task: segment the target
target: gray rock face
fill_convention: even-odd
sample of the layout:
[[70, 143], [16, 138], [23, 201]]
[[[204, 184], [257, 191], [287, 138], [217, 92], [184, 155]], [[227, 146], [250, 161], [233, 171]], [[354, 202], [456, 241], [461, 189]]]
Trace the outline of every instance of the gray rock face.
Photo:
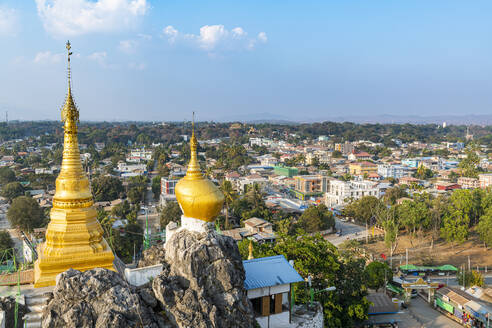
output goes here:
[[96, 327], [119, 327], [123, 328], [134, 327], [148, 327], [155, 328], [164, 327], [153, 311], [140, 297], [137, 291], [126, 283], [118, 273], [109, 270], [97, 268], [82, 273], [76, 270], [71, 269], [61, 274], [53, 293], [53, 297], [43, 312], [42, 326], [46, 328], [77, 327], [91, 328]]
[[151, 247], [143, 252], [142, 257], [139, 261], [137, 267], [141, 268], [142, 267], [150, 266], [158, 264], [164, 264], [164, 266], [167, 266], [167, 263], [165, 261], [165, 250], [162, 244], [160, 245], [155, 245]]
[[205, 233], [191, 232], [184, 229], [172, 235], [165, 245], [166, 262], [170, 265], [161, 275], [154, 279], [152, 287], [156, 296], [171, 322], [181, 328], [189, 327], [206, 328], [254, 327], [253, 309], [248, 299], [244, 285], [245, 273], [237, 246], [232, 238], [220, 235], [212, 230]]
[[211, 230], [205, 233], [199, 233], [182, 230], [172, 235], [164, 249], [157, 247], [143, 257], [148, 265], [163, 263], [163, 272], [150, 283], [137, 288], [129, 285], [118, 273], [104, 269], [95, 269], [84, 272], [69, 270], [60, 275], [50, 301], [43, 312], [42, 324], [43, 328], [56, 328], [67, 327], [88, 328], [119, 327], [123, 328], [136, 327], [162, 328], [166, 327], [189, 328], [251, 328], [255, 327], [252, 305], [248, 299], [244, 285], [245, 273], [237, 246], [232, 238], [220, 235]]
[[[11, 296], [7, 297], [0, 297], [0, 310], [5, 311], [5, 327], [15, 327], [15, 314], [16, 298]], [[22, 319], [24, 315], [29, 311], [26, 306], [22, 304], [18, 304], [17, 315], [17, 327], [23, 327], [24, 323]]]

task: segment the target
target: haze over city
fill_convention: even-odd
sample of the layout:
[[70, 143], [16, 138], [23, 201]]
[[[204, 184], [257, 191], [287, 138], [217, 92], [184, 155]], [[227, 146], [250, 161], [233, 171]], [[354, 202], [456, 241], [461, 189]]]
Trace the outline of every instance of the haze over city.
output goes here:
[[59, 119], [59, 110], [64, 98], [66, 66], [63, 46], [68, 38], [73, 46], [72, 68], [74, 80], [73, 91], [80, 107], [82, 120], [136, 120], [179, 121], [190, 118], [190, 113], [196, 110], [198, 120], [247, 120], [267, 118], [282, 120], [313, 121], [333, 118], [372, 117], [388, 114], [396, 116], [388, 121], [399, 121], [398, 116], [409, 116], [490, 115], [492, 79], [490, 57], [491, 1], [407, 1], [393, 2], [371, 1], [289, 1], [275, 2], [253, 1], [165, 1], [131, 0], [23, 1], [3, 0], [0, 4], [0, 90], [0, 112], [8, 111], [10, 119], [25, 120]]

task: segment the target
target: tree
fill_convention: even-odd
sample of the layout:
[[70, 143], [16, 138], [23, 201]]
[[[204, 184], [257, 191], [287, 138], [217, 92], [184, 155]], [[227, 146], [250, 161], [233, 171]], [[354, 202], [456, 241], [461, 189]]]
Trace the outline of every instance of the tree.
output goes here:
[[382, 287], [384, 287], [387, 280], [392, 278], [392, 272], [389, 266], [385, 263], [380, 262], [376, 261], [372, 261], [365, 269], [365, 272], [367, 276], [367, 287], [377, 290]]
[[335, 158], [340, 158], [342, 157], [342, 153], [340, 151], [336, 150], [332, 152], [332, 157]]
[[465, 287], [465, 288], [471, 286], [477, 286], [481, 287], [484, 286], [484, 278], [482, 274], [477, 271], [469, 271], [460, 269], [457, 274], [456, 278], [460, 286], [461, 285]]
[[141, 249], [143, 241], [143, 230], [141, 226], [136, 223], [130, 222], [124, 227], [123, 231], [115, 230], [114, 233], [114, 239], [113, 244], [114, 250], [118, 256], [123, 262], [127, 263], [131, 262], [133, 257], [134, 251], [137, 252]]
[[12, 182], [16, 180], [16, 177], [14, 171], [7, 167], [1, 167], [0, 170], [0, 184], [6, 184], [10, 182]]
[[371, 218], [375, 217], [375, 215], [379, 209], [379, 208], [383, 206], [381, 202], [377, 197], [373, 196], [365, 196], [352, 202], [345, 207], [344, 211], [347, 216], [353, 217], [357, 220], [361, 222], [368, 222]]
[[467, 147], [466, 151], [467, 157], [462, 160], [458, 165], [461, 170], [461, 175], [467, 177], [477, 178], [478, 174], [478, 170], [477, 168], [480, 162], [480, 159], [476, 152], [474, 145]]
[[182, 214], [182, 213], [181, 209], [178, 203], [179, 202], [167, 202], [165, 206], [162, 208], [160, 217], [160, 221], [161, 227], [165, 228], [171, 221], [178, 223], [180, 219]]
[[477, 230], [479, 234], [480, 238], [484, 243], [484, 245], [488, 245], [490, 248], [492, 245], [492, 207], [488, 208], [487, 212], [481, 217], [477, 227]]
[[94, 197], [96, 201], [111, 201], [120, 198], [124, 191], [123, 186], [121, 180], [115, 177], [109, 176], [105, 176], [93, 179], [91, 184]]
[[[323, 304], [325, 327], [351, 327], [356, 322], [366, 320], [369, 304], [366, 298], [367, 292], [366, 284], [367, 280], [364, 269], [364, 260], [349, 257], [343, 258], [336, 248], [330, 243], [324, 240], [321, 235], [307, 235], [301, 229], [296, 235], [287, 235], [283, 232], [278, 232], [277, 242], [273, 244], [267, 243], [260, 245], [253, 243], [253, 256], [258, 257], [277, 255], [283, 255], [286, 259], [294, 261], [294, 267], [303, 278], [312, 277], [312, 285], [315, 290], [321, 290], [331, 286], [336, 286], [336, 292], [327, 292], [315, 294], [315, 300]], [[303, 282], [294, 285], [295, 294], [297, 303], [307, 303], [309, 299], [309, 293]], [[243, 259], [248, 257], [247, 241], [243, 241], [239, 248]]]
[[154, 200], [158, 200], [161, 192], [161, 176], [158, 175], [152, 179], [152, 191], [154, 195]]
[[470, 190], [455, 190], [449, 199], [450, 204], [448, 208], [448, 212], [443, 219], [443, 226], [441, 229], [441, 236], [445, 238], [448, 241], [454, 241], [461, 243], [468, 239], [469, 229], [471, 221], [476, 213], [475, 204]]
[[397, 200], [403, 197], [408, 197], [408, 196], [407, 192], [403, 188], [399, 186], [395, 186], [395, 187], [387, 189], [384, 196], [383, 197], [383, 201], [388, 205], [395, 205]]
[[9, 203], [11, 203], [13, 199], [24, 194], [24, 189], [20, 183], [18, 182], [10, 182], [5, 185], [2, 189], [1, 194], [2, 196], [8, 199]]
[[227, 180], [223, 180], [221, 184], [220, 188], [224, 195], [225, 218], [225, 220], [224, 229], [230, 229], [229, 216], [229, 208], [233, 201], [237, 198], [237, 194], [233, 188], [231, 182]]
[[426, 204], [422, 201], [417, 200], [413, 201], [405, 200], [402, 204], [397, 206], [398, 211], [398, 215], [400, 223], [405, 227], [408, 233], [410, 233], [411, 237], [415, 237], [416, 233], [416, 229], [420, 231], [427, 228], [430, 224], [430, 213], [429, 209]]
[[309, 206], [303, 213], [299, 219], [298, 226], [304, 230], [309, 233], [317, 232], [330, 229], [334, 229], [335, 225], [335, 220], [333, 215], [324, 204], [316, 206]]
[[8, 249], [10, 249], [14, 247], [14, 244], [11, 238], [9, 233], [7, 231], [3, 230], [4, 231], [0, 231], [0, 251], [2, 251], [2, 252]]
[[43, 209], [39, 205], [32, 197], [21, 196], [14, 199], [8, 211], [7, 216], [9, 221], [12, 226], [26, 232], [32, 232], [36, 228], [41, 227], [44, 223], [44, 218], [45, 218]]

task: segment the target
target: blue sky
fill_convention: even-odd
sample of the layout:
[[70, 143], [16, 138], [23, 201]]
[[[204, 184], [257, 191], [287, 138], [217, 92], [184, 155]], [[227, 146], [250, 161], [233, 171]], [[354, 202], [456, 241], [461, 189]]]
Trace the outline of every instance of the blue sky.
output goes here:
[[289, 119], [325, 119], [330, 117], [386, 114], [447, 115], [492, 114], [492, 96], [492, 5], [491, 1], [418, 0], [404, 1], [361, 0], [287, 1], [244, 0], [240, 1], [132, 0], [43, 0], [30, 1], [0, 0], [0, 113], [8, 110], [10, 119], [59, 119], [59, 110], [66, 92], [66, 40], [70, 39], [74, 56], [72, 62], [74, 93], [83, 120], [187, 120], [195, 110], [199, 120], [219, 120], [268, 113]]

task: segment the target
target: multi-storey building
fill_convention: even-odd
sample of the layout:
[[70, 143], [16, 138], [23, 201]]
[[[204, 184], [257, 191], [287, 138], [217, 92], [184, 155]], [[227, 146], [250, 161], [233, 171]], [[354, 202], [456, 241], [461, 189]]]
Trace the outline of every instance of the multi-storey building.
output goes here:
[[321, 195], [327, 191], [327, 183], [328, 179], [326, 176], [318, 175], [303, 175], [294, 177], [295, 181], [295, 192], [297, 197], [302, 200], [309, 196], [316, 195]]
[[462, 189], [475, 189], [480, 187], [480, 183], [478, 179], [477, 178], [461, 177], [457, 179], [457, 183], [461, 186]]
[[377, 166], [377, 173], [381, 176], [385, 178], [392, 178], [399, 179], [403, 177], [408, 175], [408, 167], [402, 166], [403, 165], [384, 164], [380, 164], [378, 165]]
[[142, 161], [147, 161], [152, 159], [152, 154], [153, 154], [151, 150], [147, 150], [143, 149], [137, 149], [131, 150], [130, 155], [125, 159], [129, 162], [133, 162], [138, 163]]
[[492, 186], [492, 173], [488, 173], [484, 174], [479, 174], [480, 189], [481, 188], [486, 188], [490, 186]]
[[370, 162], [364, 161], [366, 162], [360, 162], [350, 163], [349, 166], [349, 173], [352, 175], [360, 175], [369, 174], [373, 172], [377, 172], [378, 169], [376, 164]]
[[350, 200], [356, 200], [361, 198], [365, 196], [374, 196], [379, 198], [381, 195], [381, 190], [378, 183], [376, 182], [365, 180], [344, 181], [338, 180], [331, 180], [328, 185], [328, 189], [325, 195], [325, 204], [329, 207], [344, 205]]

